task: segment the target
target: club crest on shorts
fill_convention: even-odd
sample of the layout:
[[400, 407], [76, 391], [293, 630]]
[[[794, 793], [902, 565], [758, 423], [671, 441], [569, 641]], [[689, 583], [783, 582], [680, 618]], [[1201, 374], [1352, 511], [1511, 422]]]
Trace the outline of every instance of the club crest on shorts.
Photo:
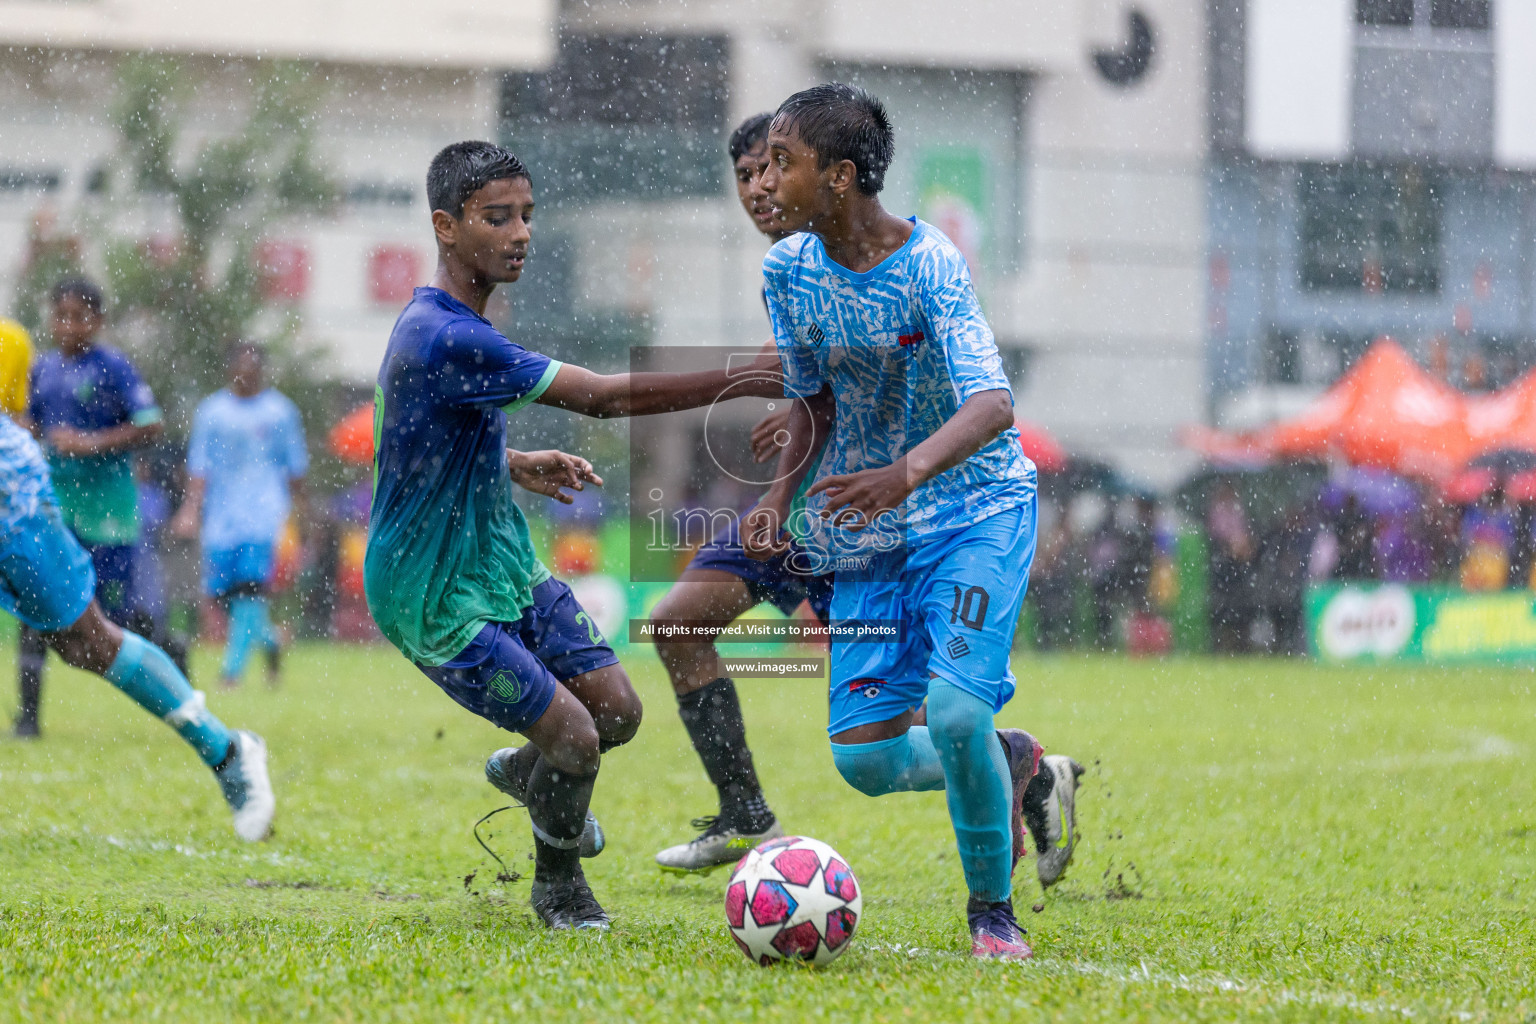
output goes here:
[[498, 700], [510, 704], [516, 703], [521, 697], [522, 687], [520, 681], [511, 675], [505, 670], [499, 670], [487, 681], [487, 687]]
[[879, 678], [868, 677], [853, 680], [849, 684], [849, 694], [861, 694], [867, 698], [878, 697], [887, 681]]

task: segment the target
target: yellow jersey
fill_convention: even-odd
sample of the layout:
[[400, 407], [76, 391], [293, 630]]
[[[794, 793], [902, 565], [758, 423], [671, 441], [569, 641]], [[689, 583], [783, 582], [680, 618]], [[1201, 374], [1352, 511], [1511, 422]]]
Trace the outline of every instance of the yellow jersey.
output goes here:
[[25, 416], [28, 406], [28, 388], [29, 374], [33, 359], [33, 348], [29, 334], [21, 324], [13, 320], [0, 317], [0, 410], [15, 419]]

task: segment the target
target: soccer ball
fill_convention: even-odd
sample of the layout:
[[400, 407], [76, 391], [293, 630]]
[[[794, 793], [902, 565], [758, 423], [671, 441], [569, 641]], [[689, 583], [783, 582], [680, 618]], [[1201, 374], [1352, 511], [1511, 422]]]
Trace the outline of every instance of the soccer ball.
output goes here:
[[726, 920], [733, 939], [747, 957], [763, 966], [785, 959], [805, 960], [825, 967], [847, 949], [861, 914], [862, 898], [856, 878], [844, 859], [831, 847], [815, 839], [791, 836], [765, 841], [740, 860], [733, 871], [725, 895]]

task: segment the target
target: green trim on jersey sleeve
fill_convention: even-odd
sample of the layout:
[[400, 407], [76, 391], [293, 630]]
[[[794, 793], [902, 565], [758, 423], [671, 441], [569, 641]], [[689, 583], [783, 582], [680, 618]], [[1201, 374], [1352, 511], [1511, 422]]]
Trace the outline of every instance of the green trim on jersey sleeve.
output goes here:
[[538, 399], [547, 390], [560, 368], [564, 365], [561, 361], [551, 360], [538, 382], [524, 395], [510, 403], [501, 407], [504, 413], [510, 414], [515, 412]]

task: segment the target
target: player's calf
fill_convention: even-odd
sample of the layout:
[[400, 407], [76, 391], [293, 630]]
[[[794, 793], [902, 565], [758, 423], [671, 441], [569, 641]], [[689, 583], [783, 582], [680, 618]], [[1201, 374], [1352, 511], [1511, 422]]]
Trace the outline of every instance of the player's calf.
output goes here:
[[206, 708], [202, 692], [195, 690], [165, 652], [132, 632], [124, 631], [107, 620], [94, 600], [72, 626], [50, 635], [50, 642], [68, 664], [102, 676], [136, 703], [174, 728], [214, 772], [233, 815], [237, 834], [248, 841], [258, 841], [268, 836], [275, 811], [275, 801], [267, 772], [265, 743], [253, 733], [231, 731]]

